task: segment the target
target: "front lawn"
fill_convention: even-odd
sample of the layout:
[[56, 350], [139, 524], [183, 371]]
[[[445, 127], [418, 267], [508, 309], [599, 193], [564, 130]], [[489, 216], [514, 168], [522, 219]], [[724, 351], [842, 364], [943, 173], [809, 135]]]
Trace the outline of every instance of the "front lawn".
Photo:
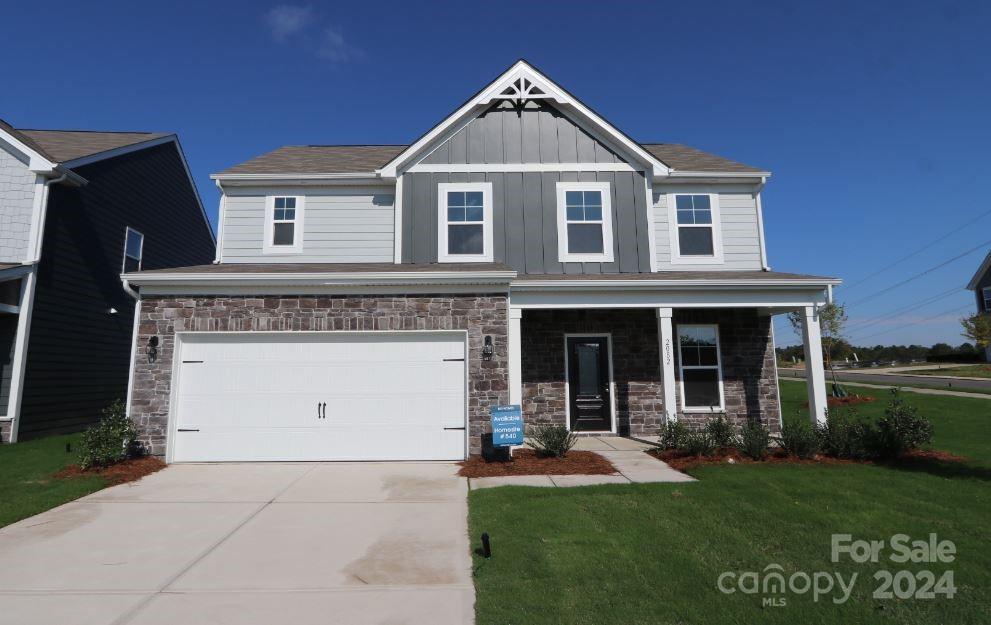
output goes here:
[[913, 370], [905, 373], [913, 375], [944, 376], [952, 376], [982, 378], [991, 378], [991, 365], [987, 364], [976, 364], [974, 365], [965, 365], [950, 367], [917, 370]]
[[[39, 513], [103, 488], [107, 485], [106, 480], [98, 476], [83, 476], [66, 479], [54, 478], [55, 473], [78, 460], [76, 450], [82, 435], [55, 436], [13, 444], [0, 444], [0, 527]], [[71, 453], [66, 452], [66, 444], [71, 444]]]
[[[539, 624], [784, 623], [983, 623], [991, 621], [991, 553], [986, 540], [986, 518], [991, 508], [991, 450], [986, 429], [991, 419], [991, 400], [906, 394], [906, 399], [934, 420], [935, 447], [971, 458], [961, 467], [915, 469], [868, 465], [746, 465], [701, 467], [690, 472], [700, 480], [695, 483], [548, 489], [512, 487], [474, 491], [469, 496], [471, 533], [475, 544], [483, 531], [490, 533], [493, 556], [487, 561], [475, 555], [478, 624]], [[845, 583], [858, 573], [850, 599], [838, 606], [830, 599], [842, 596], [836, 589], [814, 601], [811, 594], [765, 595], [785, 598], [784, 607], [762, 606], [763, 594], [722, 594], [716, 583], [722, 572], [762, 571], [776, 563], [788, 577], [797, 572], [841, 574]], [[831, 534], [852, 534], [855, 539], [884, 540], [899, 532], [924, 540], [933, 533], [956, 544], [956, 560], [949, 564], [899, 564], [889, 561], [885, 550], [879, 563], [855, 564], [845, 557], [837, 564], [830, 560]], [[951, 599], [873, 599], [875, 571], [921, 570], [927, 568], [937, 574], [953, 569], [957, 594]], [[784, 415], [803, 410], [805, 384], [785, 381], [781, 383]], [[857, 406], [862, 415], [881, 414], [888, 391], [850, 386], [850, 391], [878, 397], [878, 402]]]

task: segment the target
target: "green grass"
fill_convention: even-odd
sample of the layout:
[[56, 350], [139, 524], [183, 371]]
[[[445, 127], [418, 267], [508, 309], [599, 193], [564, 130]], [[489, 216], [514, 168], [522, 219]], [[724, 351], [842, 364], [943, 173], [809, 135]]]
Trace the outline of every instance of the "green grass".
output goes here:
[[[493, 555], [488, 561], [475, 556], [476, 610], [478, 624], [545, 624], [784, 623], [985, 623], [991, 621], [991, 553], [986, 536], [987, 515], [991, 508], [991, 449], [987, 435], [991, 402], [981, 399], [906, 394], [906, 398], [934, 421], [936, 447], [970, 457], [968, 464], [957, 468], [914, 469], [867, 465], [746, 465], [702, 467], [692, 472], [700, 481], [693, 483], [553, 489], [510, 487], [471, 492], [469, 499], [471, 533], [475, 543], [483, 530], [491, 535]], [[786, 607], [761, 607], [761, 594], [720, 594], [715, 585], [722, 571], [761, 571], [773, 562], [782, 566], [786, 573], [825, 571], [859, 575], [849, 602], [835, 606], [827, 596], [814, 603], [810, 595], [786, 594]], [[831, 563], [830, 534], [847, 533], [862, 539], [886, 539], [898, 532], [925, 539], [931, 531], [957, 544], [957, 559], [951, 564], [894, 564], [883, 555], [880, 564]], [[953, 599], [920, 600], [874, 599], [871, 595], [878, 583], [872, 576], [877, 569], [954, 570], [957, 593]], [[781, 384], [784, 415], [803, 412], [804, 384]], [[861, 414], [876, 415], [883, 411], [887, 390], [850, 387], [853, 391], [878, 397], [878, 402], [860, 406]]]
[[[106, 483], [103, 478], [96, 476], [79, 477], [70, 479], [56, 479], [52, 475], [66, 466], [77, 462], [76, 450], [82, 435], [80, 434], [50, 437], [8, 445], [0, 445], [0, 527], [47, 510], [105, 487]], [[73, 453], [66, 453], [66, 444], [71, 444]]]
[[978, 364], [974, 365], [965, 365], [954, 367], [948, 367], [933, 369], [914, 370], [905, 373], [913, 375], [944, 376], [953, 376], [983, 378], [991, 378], [991, 365], [987, 364]]

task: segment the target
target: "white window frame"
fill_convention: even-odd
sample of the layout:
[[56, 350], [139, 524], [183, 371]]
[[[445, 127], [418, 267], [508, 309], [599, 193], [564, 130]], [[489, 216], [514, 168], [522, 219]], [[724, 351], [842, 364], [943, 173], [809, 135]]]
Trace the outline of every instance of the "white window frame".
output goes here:
[[[493, 228], [493, 198], [491, 182], [473, 182], [471, 183], [439, 183], [437, 189], [437, 201], [438, 247], [437, 254], [438, 262], [446, 263], [459, 262], [493, 262], [494, 237]], [[448, 254], [448, 229], [449, 223], [466, 223], [464, 222], [448, 222], [447, 213], [447, 192], [477, 192], [482, 191], [483, 197], [483, 254]]]
[[991, 286], [983, 287], [981, 291], [982, 295], [983, 305], [983, 312], [991, 312]]
[[[725, 412], [725, 402], [723, 376], [721, 361], [721, 344], [718, 324], [684, 323], [676, 326], [675, 337], [678, 345], [680, 401], [682, 412], [687, 413], [718, 413]], [[708, 365], [695, 366], [697, 365], [685, 366], [681, 351], [681, 343], [680, 338], [682, 328], [693, 328], [695, 327], [706, 327], [715, 329], [717, 363], [715, 367]], [[702, 407], [696, 406], [691, 407], [687, 406], [684, 382], [684, 370], [690, 370], [713, 369], [717, 369], [717, 374], [719, 394], [719, 405]]]
[[142, 270], [144, 234], [131, 227], [127, 226], [125, 230], [125, 237], [123, 246], [122, 267], [121, 272], [126, 273], [127, 260], [129, 257], [127, 251], [127, 243], [130, 233], [136, 233], [140, 238], [139, 255], [137, 259], [138, 263], [137, 271]]
[[[609, 182], [558, 182], [556, 187], [557, 201], [558, 262], [614, 262], [612, 213], [611, 206], [611, 187]], [[602, 198], [602, 218], [601, 222], [603, 243], [603, 253], [568, 253], [568, 241], [566, 199], [567, 191], [600, 191]], [[575, 223], [596, 223], [594, 222], [571, 222]]]
[[[697, 192], [672, 192], [667, 194], [668, 220], [670, 240], [670, 263], [675, 264], [724, 264], [719, 197], [719, 193]], [[704, 195], [709, 196], [712, 221], [711, 225], [689, 225], [679, 226], [677, 218], [677, 196]], [[680, 249], [679, 231], [680, 227], [712, 227], [713, 255], [705, 256], [682, 255]]]
[[[305, 214], [305, 196], [289, 194], [274, 194], [266, 197], [265, 212], [263, 253], [272, 255], [287, 254], [301, 254], [303, 250], [304, 220]], [[294, 233], [293, 245], [273, 245], [275, 214], [275, 198], [294, 198], [296, 204], [295, 208]], [[280, 221], [280, 223], [287, 223], [287, 221]]]

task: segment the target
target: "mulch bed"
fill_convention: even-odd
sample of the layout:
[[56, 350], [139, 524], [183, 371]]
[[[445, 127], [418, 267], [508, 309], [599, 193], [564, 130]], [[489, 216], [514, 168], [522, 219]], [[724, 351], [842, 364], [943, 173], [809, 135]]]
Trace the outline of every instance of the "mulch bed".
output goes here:
[[[821, 455], [816, 455], [810, 458], [801, 458], [791, 455], [780, 449], [769, 450], [768, 455], [764, 460], [755, 460], [744, 455], [734, 448], [723, 448], [711, 456], [693, 456], [681, 450], [665, 450], [653, 449], [645, 452], [663, 461], [676, 470], [683, 471], [702, 466], [733, 464], [808, 464], [831, 465], [858, 464], [875, 464], [874, 460], [864, 460], [844, 459]], [[900, 458], [898, 462], [909, 464], [942, 463], [957, 463], [966, 462], [967, 458], [937, 450], [927, 450], [919, 449], [907, 453]]]
[[54, 474], [56, 478], [65, 479], [87, 476], [96, 476], [103, 477], [110, 486], [138, 480], [143, 477], [161, 470], [167, 466], [163, 461], [156, 457], [150, 456], [145, 456], [127, 460], [117, 464], [102, 468], [95, 468], [84, 470], [77, 465], [71, 465]]
[[538, 456], [533, 449], [518, 449], [513, 452], [512, 460], [508, 462], [486, 462], [479, 456], [472, 456], [467, 460], [460, 463], [459, 476], [473, 478], [503, 476], [540, 475], [577, 475], [581, 474], [604, 475], [617, 473], [615, 467], [604, 456], [588, 451], [571, 451], [563, 458]]

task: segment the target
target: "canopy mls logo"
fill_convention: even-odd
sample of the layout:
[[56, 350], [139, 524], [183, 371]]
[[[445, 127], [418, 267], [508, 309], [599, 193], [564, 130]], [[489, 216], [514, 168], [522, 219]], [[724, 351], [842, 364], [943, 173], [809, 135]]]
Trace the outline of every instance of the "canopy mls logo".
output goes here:
[[[847, 603], [861, 573], [855, 572], [845, 575], [838, 571], [794, 572], [787, 576], [783, 566], [772, 562], [761, 571], [723, 572], [717, 579], [716, 586], [723, 594], [762, 594], [762, 607], [783, 607], [787, 605], [787, 594], [803, 595], [811, 593], [814, 603], [827, 596], [837, 605]], [[949, 564], [956, 559], [956, 545], [950, 540], [939, 540], [935, 533], [931, 533], [926, 540], [914, 540], [907, 534], [895, 534], [887, 540], [854, 540], [851, 534], [835, 534], [831, 536], [831, 561], [836, 564], [847, 562], [855, 564], [878, 564], [884, 559], [895, 564]], [[945, 570], [938, 576], [932, 570], [882, 569], [874, 572], [872, 576], [876, 583], [872, 595], [873, 599], [931, 600], [941, 596], [951, 600], [956, 592], [954, 570]]]

